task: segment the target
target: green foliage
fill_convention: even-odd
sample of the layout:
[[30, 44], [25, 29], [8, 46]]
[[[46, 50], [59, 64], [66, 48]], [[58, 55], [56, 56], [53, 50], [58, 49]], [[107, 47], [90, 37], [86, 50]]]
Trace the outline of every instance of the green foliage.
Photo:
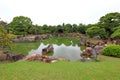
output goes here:
[[45, 24], [45, 25], [42, 26], [43, 33], [50, 33], [49, 26]]
[[105, 37], [106, 33], [104, 28], [101, 28], [97, 26], [92, 26], [94, 27], [91, 27], [86, 30], [86, 34], [91, 38], [95, 36], [99, 36], [98, 35], [101, 37]]
[[45, 24], [41, 26], [37, 25], [32, 25], [32, 22], [30, 18], [23, 16], [18, 16], [14, 17], [12, 22], [8, 24], [9, 25], [5, 28], [7, 29], [14, 34], [19, 35], [34, 34], [42, 34], [51, 33], [49, 34], [58, 33], [68, 33], [77, 32], [85, 34], [86, 29], [86, 25], [82, 24], [82, 23], [78, 25], [76, 24], [72, 24], [74, 25], [67, 23], [69, 24], [64, 24], [64, 23], [61, 25], [49, 25]]
[[38, 25], [34, 25], [30, 27], [28, 31], [30, 35], [31, 34], [39, 34], [39, 26]]
[[56, 32], [57, 33], [64, 33], [64, 24], [62, 25], [57, 25]]
[[105, 28], [106, 31], [108, 35], [108, 37], [114, 32], [114, 28], [115, 28], [119, 26], [120, 26], [120, 13], [116, 12], [112, 13], [109, 13], [104, 16], [101, 17], [99, 23], [98, 23], [100, 27]]
[[53, 34], [56, 30], [56, 26], [49, 26], [49, 31], [50, 29], [49, 33]]
[[72, 38], [62, 37], [52, 37], [54, 38], [44, 40], [43, 43], [48, 44], [55, 44], [59, 45], [64, 44], [68, 46], [69, 45], [76, 45], [79, 41], [80, 40], [76, 38]]
[[49, 26], [45, 24], [46, 25], [41, 26], [35, 25], [29, 29], [29, 32], [33, 34], [46, 34], [50, 33], [51, 34], [55, 32], [56, 30], [56, 26], [50, 26], [52, 25]]
[[72, 26], [73, 28], [73, 32], [78, 32], [78, 28], [77, 24], [73, 24]]
[[86, 25], [82, 24], [79, 24], [77, 29], [79, 33], [85, 34], [87, 29]]
[[65, 33], [69, 33], [72, 32], [72, 25], [70, 24], [66, 24], [62, 27], [64, 27]]
[[120, 46], [118, 45], [110, 45], [106, 47], [103, 49], [103, 55], [109, 56], [120, 57]]
[[111, 38], [116, 39], [120, 39], [120, 29], [116, 30], [111, 36]]
[[99, 36], [103, 39], [105, 39], [107, 36], [107, 34], [104, 28], [100, 28], [99, 31]]
[[3, 21], [0, 21], [0, 25], [4, 25], [5, 29], [9, 31], [7, 32], [11, 32], [18, 35], [34, 34], [44, 34], [48, 33], [46, 34], [61, 33], [69, 33], [78, 32], [80, 33], [89, 35], [89, 37], [92, 37], [98, 35], [102, 38], [110, 38], [111, 34], [112, 34], [118, 29], [120, 29], [120, 13], [116, 12], [112, 12], [114, 13], [109, 13], [104, 16], [100, 17], [99, 22], [95, 24], [91, 24], [85, 25], [81, 23], [79, 25], [75, 24], [66, 23], [68, 24], [63, 23], [62, 25], [48, 25], [46, 24], [41, 26], [37, 25], [32, 25], [32, 22], [30, 18], [22, 16], [18, 16], [14, 17], [12, 22], [7, 25], [7, 23]]
[[15, 36], [15, 35], [7, 33], [7, 31], [2, 27], [0, 27], [0, 48], [2, 49], [6, 47], [7, 47], [11, 48], [13, 45], [12, 41], [10, 40], [16, 37]]
[[90, 37], [92, 37], [98, 35], [99, 29], [100, 28], [96, 26], [92, 26], [94, 27], [91, 27], [86, 30], [86, 34]]
[[113, 28], [113, 32], [114, 32], [119, 29], [120, 29], [120, 26], [116, 26], [118, 27]]
[[23, 35], [28, 34], [29, 29], [32, 27], [32, 22], [30, 18], [22, 16], [18, 16], [14, 17], [12, 22], [8, 25], [11, 31], [15, 34], [19, 35]]

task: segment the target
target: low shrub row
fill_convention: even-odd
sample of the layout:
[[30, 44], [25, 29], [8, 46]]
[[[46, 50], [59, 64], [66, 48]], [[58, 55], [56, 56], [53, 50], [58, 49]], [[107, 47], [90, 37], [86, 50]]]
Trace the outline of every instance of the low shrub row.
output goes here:
[[120, 57], [120, 45], [110, 45], [106, 47], [103, 49], [103, 55], [109, 56]]

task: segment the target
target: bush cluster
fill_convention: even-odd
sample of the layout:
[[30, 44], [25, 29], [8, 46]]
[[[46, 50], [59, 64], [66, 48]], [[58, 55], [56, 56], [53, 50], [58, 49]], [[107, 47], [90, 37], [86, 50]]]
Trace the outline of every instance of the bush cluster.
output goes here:
[[103, 55], [109, 56], [120, 57], [120, 45], [110, 45], [106, 47], [103, 49]]

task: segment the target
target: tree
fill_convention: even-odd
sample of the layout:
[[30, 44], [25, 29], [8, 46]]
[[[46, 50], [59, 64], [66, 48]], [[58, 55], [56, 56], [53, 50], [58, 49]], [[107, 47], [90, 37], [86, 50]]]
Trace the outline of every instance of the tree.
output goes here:
[[78, 32], [78, 25], [77, 24], [73, 24], [72, 26], [73, 30], [72, 28], [73, 32]]
[[120, 29], [119, 29], [115, 31], [111, 36], [112, 39], [120, 39]]
[[62, 25], [57, 25], [56, 31], [54, 32], [59, 33], [64, 33], [64, 23], [62, 27]]
[[7, 30], [4, 29], [4, 27], [0, 26], [0, 49], [2, 49], [6, 47], [7, 47], [11, 48], [13, 44], [11, 40], [11, 39], [15, 38], [15, 35], [7, 33]]
[[49, 26], [46, 24], [45, 23], [42, 27], [43, 32], [44, 34], [49, 33], [50, 33]]
[[72, 25], [70, 24], [66, 24], [62, 27], [64, 27], [65, 33], [69, 33], [73, 31], [72, 29]]
[[53, 34], [56, 30], [56, 26], [49, 26], [50, 33]]
[[11, 31], [15, 34], [19, 35], [23, 35], [28, 34], [29, 29], [32, 27], [32, 22], [30, 18], [22, 16], [17, 16], [15, 17], [14, 17], [12, 21], [8, 26], [9, 26]]
[[105, 38], [106, 36], [105, 37], [106, 33], [104, 28], [101, 28], [97, 26], [92, 26], [94, 27], [91, 27], [86, 30], [86, 34], [91, 38], [95, 36], [100, 36], [101, 38]]
[[37, 25], [33, 25], [29, 28], [29, 32], [28, 30], [29, 34], [38, 34], [39, 32], [39, 26]]
[[98, 24], [101, 28], [105, 28], [106, 33], [107, 32], [109, 38], [110, 36], [113, 32], [114, 32], [116, 27], [120, 26], [120, 13], [116, 12], [112, 13], [109, 13], [104, 16], [101, 17], [98, 23]]
[[42, 26], [38, 26], [38, 34], [44, 34], [44, 30], [43, 30]]
[[78, 31], [83, 34], [87, 33], [85, 32], [87, 28], [85, 27], [87, 26], [83, 24], [79, 24], [78, 27]]

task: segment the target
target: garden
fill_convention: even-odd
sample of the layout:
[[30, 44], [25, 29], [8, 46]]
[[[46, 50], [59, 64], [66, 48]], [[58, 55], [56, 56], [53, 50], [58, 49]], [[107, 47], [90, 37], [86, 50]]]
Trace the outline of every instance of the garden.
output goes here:
[[[120, 76], [119, 78], [120, 71], [119, 73], [120, 65], [120, 59], [115, 57], [110, 57], [102, 55], [99, 55], [99, 62], [93, 61], [88, 62], [84, 62], [76, 61], [78, 62], [62, 61], [58, 61], [54, 63], [46, 63], [38, 61], [20, 61], [9, 63], [11, 62], [5, 62], [1, 64], [0, 65], [0, 72], [1, 80], [27, 80], [25, 79], [34, 80], [74, 80], [72, 79], [76, 80], [80, 79], [85, 80], [102, 80], [100, 79], [109, 80], [119, 80]], [[10, 51], [17, 53], [23, 53], [24, 55], [28, 55], [28, 52], [32, 49], [36, 49], [39, 47], [40, 43], [39, 41], [37, 42], [33, 42], [15, 43], [16, 47], [15, 47]], [[55, 43], [55, 40], [57, 39], [59, 43], [57, 44], [61, 44], [60, 41], [62, 40], [66, 45], [70, 45], [69, 40], [70, 39], [74, 42], [72, 43], [77, 43], [79, 40], [71, 38], [53, 38], [51, 39], [46, 40], [42, 41], [46, 44], [49, 43]]]
[[[20, 16], [15, 17], [11, 23], [5, 23], [4, 21], [0, 21], [0, 79], [3, 80], [119, 80], [120, 78], [120, 46], [120, 42], [119, 37], [120, 39], [119, 31], [120, 27], [119, 22], [120, 13], [114, 12], [116, 13], [110, 13], [100, 18], [100, 21], [96, 24], [91, 24], [87, 25], [81, 24], [78, 25], [74, 24], [73, 25], [69, 24], [65, 24], [54, 26], [42, 25], [44, 26], [33, 25], [31, 20], [28, 17]], [[18, 22], [20, 22], [23, 21], [22, 25]]]

